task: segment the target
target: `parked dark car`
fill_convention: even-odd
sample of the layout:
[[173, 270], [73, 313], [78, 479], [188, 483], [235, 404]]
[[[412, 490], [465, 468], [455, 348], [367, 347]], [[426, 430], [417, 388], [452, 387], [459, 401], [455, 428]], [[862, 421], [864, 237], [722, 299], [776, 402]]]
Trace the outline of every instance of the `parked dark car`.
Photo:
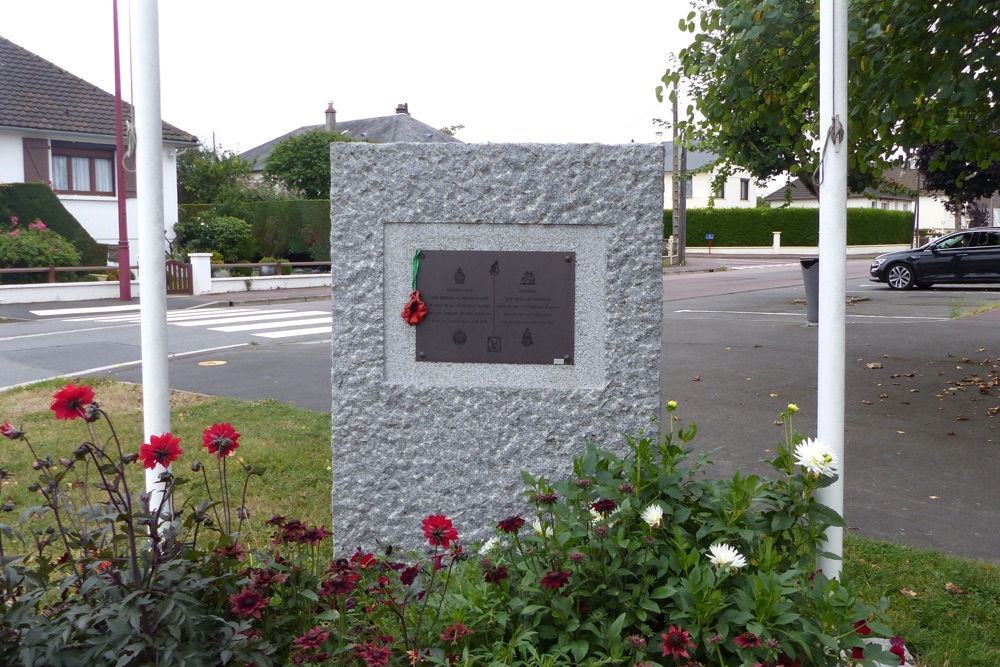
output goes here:
[[925, 288], [937, 283], [991, 283], [1000, 282], [1000, 228], [979, 228], [955, 232], [939, 238], [919, 248], [897, 251], [880, 255], [872, 261], [870, 269], [871, 281], [883, 282], [893, 289]]

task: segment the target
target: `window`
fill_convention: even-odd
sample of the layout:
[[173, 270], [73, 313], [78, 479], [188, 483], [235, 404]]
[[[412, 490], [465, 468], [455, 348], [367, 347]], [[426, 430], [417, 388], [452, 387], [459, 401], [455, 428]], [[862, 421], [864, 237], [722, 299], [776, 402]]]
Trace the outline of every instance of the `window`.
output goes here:
[[740, 200], [745, 201], [749, 201], [750, 197], [750, 179], [746, 178], [740, 178]]
[[881, 208], [884, 210], [888, 210], [890, 206], [889, 202], [882, 202], [881, 204]]
[[99, 145], [52, 141], [52, 185], [57, 192], [75, 194], [113, 195], [115, 191], [114, 182], [114, 148]]
[[684, 181], [685, 198], [693, 198], [693, 176], [688, 176]]
[[713, 185], [713, 190], [715, 198], [721, 199], [725, 199], [725, 181], [715, 181]]
[[871, 208], [878, 208], [878, 202], [876, 201], [872, 201], [871, 204]]

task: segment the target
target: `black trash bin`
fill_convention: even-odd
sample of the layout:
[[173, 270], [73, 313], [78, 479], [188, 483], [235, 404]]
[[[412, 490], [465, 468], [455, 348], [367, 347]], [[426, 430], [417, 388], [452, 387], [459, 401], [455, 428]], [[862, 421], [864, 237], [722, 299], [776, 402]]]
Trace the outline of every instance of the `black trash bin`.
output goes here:
[[818, 324], [819, 277], [819, 257], [810, 257], [808, 258], [800, 258], [801, 267], [805, 289], [807, 324], [812, 325]]

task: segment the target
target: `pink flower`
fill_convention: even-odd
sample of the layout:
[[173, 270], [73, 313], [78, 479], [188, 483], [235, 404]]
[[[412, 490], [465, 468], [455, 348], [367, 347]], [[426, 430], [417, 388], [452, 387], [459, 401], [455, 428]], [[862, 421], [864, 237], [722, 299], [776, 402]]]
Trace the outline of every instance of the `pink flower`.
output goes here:
[[258, 591], [250, 587], [244, 587], [241, 592], [230, 596], [230, 601], [232, 605], [231, 610], [243, 618], [250, 616], [261, 620], [261, 610], [268, 606], [270, 599], [265, 597]]
[[21, 430], [12, 426], [6, 419], [1, 426], [0, 424], [0, 435], [12, 440], [20, 438], [23, 434]]

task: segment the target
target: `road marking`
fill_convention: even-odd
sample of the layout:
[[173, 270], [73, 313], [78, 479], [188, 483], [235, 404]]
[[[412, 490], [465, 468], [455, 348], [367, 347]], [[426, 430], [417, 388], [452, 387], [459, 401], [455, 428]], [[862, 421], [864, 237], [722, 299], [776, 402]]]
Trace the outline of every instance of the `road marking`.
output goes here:
[[[142, 359], [132, 361], [122, 362], [73, 372], [29, 381], [8, 386], [0, 387], [0, 393], [10, 390], [52, 380], [80, 377], [118, 368], [141, 365]], [[194, 355], [249, 346], [249, 343], [242, 343], [171, 354], [167, 355], [168, 360], [181, 358]]]
[[136, 311], [140, 309], [140, 305], [126, 305], [95, 307], [73, 308], [38, 310], [31, 310], [30, 312], [35, 315], [49, 317], [83, 314], [86, 313], [104, 313], [130, 311]]
[[35, 338], [56, 335], [65, 335], [93, 331], [105, 331], [110, 329], [134, 327], [138, 324], [126, 324], [112, 327], [96, 327], [72, 330], [39, 333], [19, 335], [0, 338], [0, 341], [7, 341], [14, 340]]
[[286, 331], [263, 333], [253, 333], [253, 334], [261, 337], [277, 339], [300, 335], [307, 335], [323, 333], [332, 333], [332, 324], [331, 326], [302, 329], [297, 329]]
[[[675, 313], [714, 314], [766, 315], [771, 316], [804, 317], [805, 313], [791, 313], [744, 311], [716, 310], [704, 310], [682, 309], [673, 311]], [[847, 314], [846, 317], [853, 318], [889, 319], [910, 320], [935, 321], [947, 321], [951, 318], [943, 317], [917, 316], [864, 315], [860, 314]]]
[[785, 262], [781, 263], [775, 263], [751, 265], [743, 265], [727, 266], [727, 270], [735, 271], [742, 270], [766, 268], [797, 266], [797, 263]]
[[[261, 312], [257, 309], [239, 308], [217, 308], [193, 311], [189, 310], [181, 310], [167, 311], [167, 322], [179, 320], [202, 318], [217, 316], [225, 313], [240, 314]], [[141, 322], [141, 315], [136, 312], [123, 315], [93, 316], [72, 318], [62, 320], [67, 322], [82, 321], [109, 322], [132, 322], [137, 323]], [[288, 312], [285, 310], [269, 312]]]
[[222, 332], [233, 332], [250, 331], [262, 329], [270, 329], [287, 327], [290, 323], [298, 326], [302, 325], [325, 324], [332, 324], [332, 316], [328, 316], [288, 322], [284, 321], [278, 322], [270, 322], [245, 324], [217, 327], [210, 327], [210, 330]]
[[295, 326], [295, 318], [323, 315], [328, 315], [328, 313], [321, 311], [295, 311], [291, 312], [285, 311], [275, 312], [271, 310], [263, 314], [254, 314], [238, 315], [234, 317], [213, 318], [198, 320], [191, 320], [173, 323], [179, 326], [187, 327], [204, 326], [244, 322], [252, 322], [281, 319], [287, 320], [289, 326]]

